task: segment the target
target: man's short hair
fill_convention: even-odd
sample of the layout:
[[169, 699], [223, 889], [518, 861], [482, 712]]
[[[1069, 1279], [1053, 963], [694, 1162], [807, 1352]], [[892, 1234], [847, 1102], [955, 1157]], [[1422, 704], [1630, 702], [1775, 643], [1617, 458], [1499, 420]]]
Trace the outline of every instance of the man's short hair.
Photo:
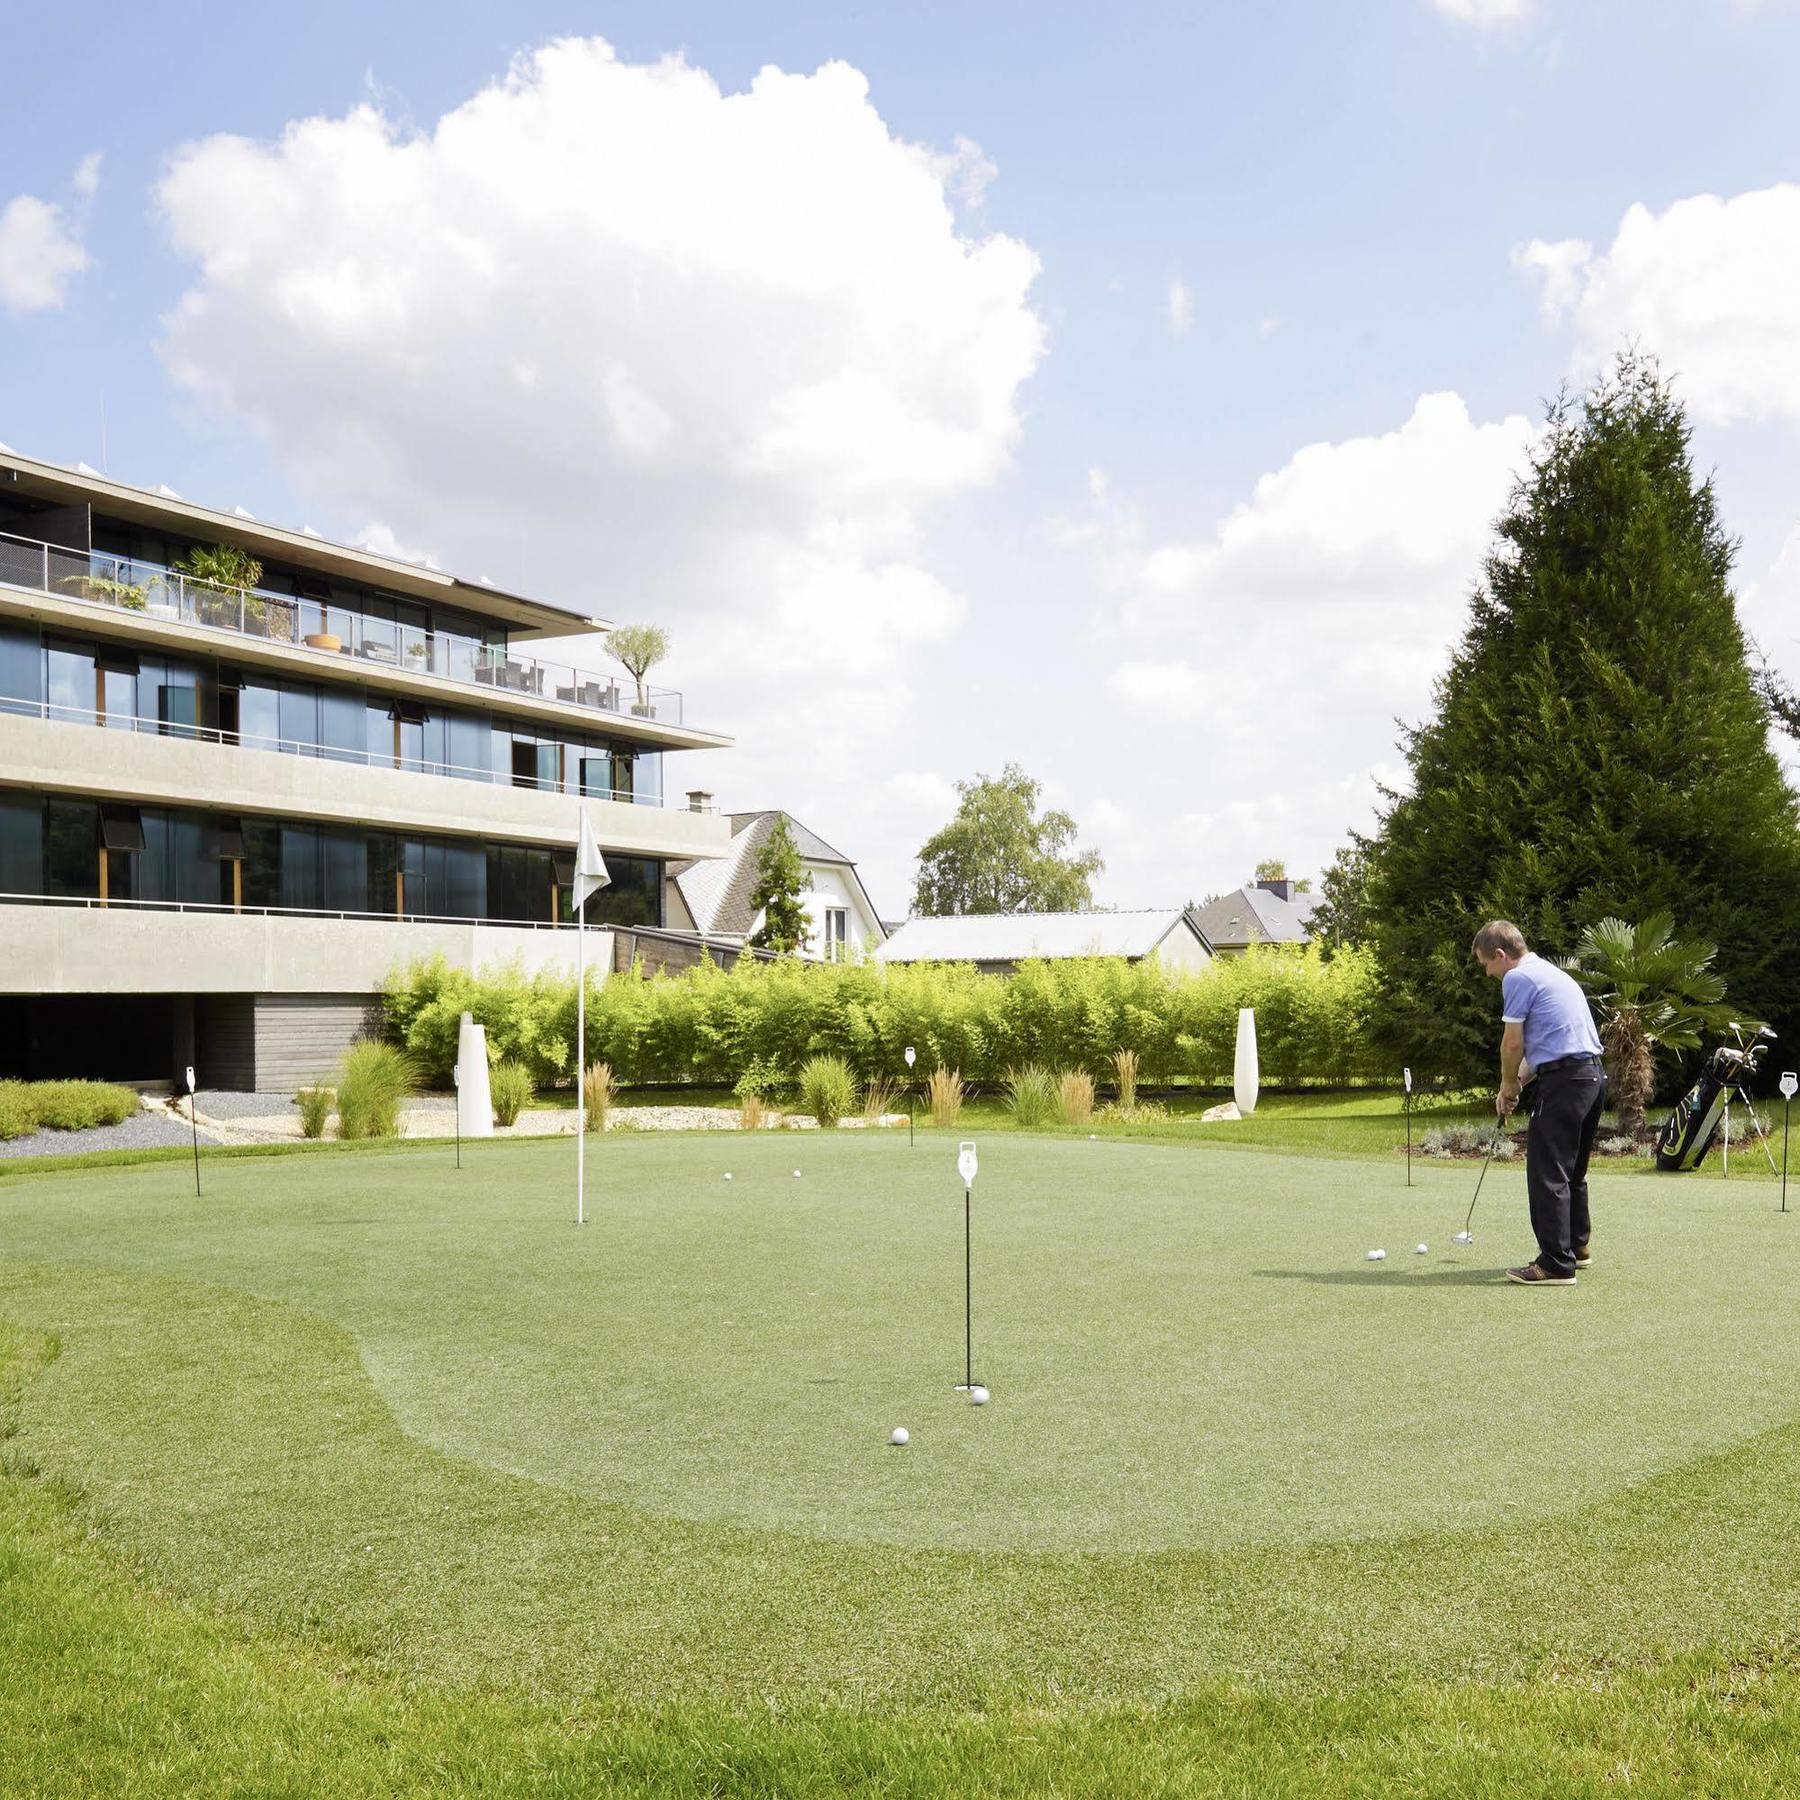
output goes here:
[[1475, 956], [1485, 959], [1501, 951], [1514, 957], [1523, 955], [1529, 950], [1524, 936], [1514, 924], [1503, 920], [1495, 920], [1486, 924], [1477, 931], [1471, 943]]

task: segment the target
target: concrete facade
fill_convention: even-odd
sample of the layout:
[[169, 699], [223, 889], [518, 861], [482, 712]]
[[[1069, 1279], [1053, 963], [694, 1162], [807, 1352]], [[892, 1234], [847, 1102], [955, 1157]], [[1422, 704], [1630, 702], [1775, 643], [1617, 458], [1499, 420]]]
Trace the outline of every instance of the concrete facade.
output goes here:
[[[529, 972], [575, 969], [574, 929], [451, 922], [422, 922], [82, 905], [0, 905], [0, 993], [43, 995], [146, 994], [374, 994], [397, 964], [441, 954], [453, 967], [473, 969], [516, 960]], [[586, 947], [588, 964], [601, 979], [613, 965], [612, 931], [590, 927]]]
[[[7, 784], [56, 792], [103, 793], [110, 799], [169, 806], [205, 805], [217, 810], [477, 836], [494, 841], [573, 844], [580, 801], [569, 794], [139, 732], [104, 730], [25, 716], [0, 714], [0, 773]], [[668, 858], [717, 857], [731, 842], [729, 821], [715, 814], [593, 799], [586, 801], [598, 840], [609, 849]]]

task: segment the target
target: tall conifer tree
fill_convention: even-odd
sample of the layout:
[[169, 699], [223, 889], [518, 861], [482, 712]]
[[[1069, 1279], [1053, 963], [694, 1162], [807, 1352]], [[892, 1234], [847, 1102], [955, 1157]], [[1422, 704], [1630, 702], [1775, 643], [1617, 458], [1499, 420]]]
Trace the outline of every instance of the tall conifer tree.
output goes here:
[[751, 946], [792, 955], [804, 945], [810, 925], [802, 897], [810, 884], [785, 814], [777, 814], [770, 832], [758, 852], [756, 880], [750, 899], [751, 908], [762, 915], [762, 923], [748, 940]]
[[1579, 402], [1558, 401], [1532, 464], [1517, 484], [1472, 604], [1468, 628], [1437, 691], [1438, 716], [1404, 737], [1413, 790], [1391, 802], [1366, 850], [1366, 901], [1396, 1058], [1459, 1079], [1492, 1072], [1498, 995], [1471, 962], [1469, 937], [1486, 918], [1509, 917], [1546, 956], [1572, 953], [1585, 927], [1611, 915], [1635, 920], [1667, 910], [1683, 935], [1714, 940], [1729, 999], [1744, 1015], [1800, 1023], [1800, 853], [1795, 800], [1768, 745], [1766, 706], [1755, 685], [1728, 581], [1735, 548], [1719, 524], [1712, 484], [1694, 479], [1685, 414], [1653, 361], [1628, 352]]

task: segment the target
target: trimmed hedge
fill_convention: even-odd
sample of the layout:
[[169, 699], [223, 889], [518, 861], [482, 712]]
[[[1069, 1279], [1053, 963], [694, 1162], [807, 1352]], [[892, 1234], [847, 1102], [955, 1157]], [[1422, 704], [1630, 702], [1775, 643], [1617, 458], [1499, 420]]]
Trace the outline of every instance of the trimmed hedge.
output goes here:
[[0, 1140], [22, 1137], [39, 1128], [73, 1131], [120, 1123], [140, 1110], [136, 1091], [118, 1084], [81, 1080], [55, 1080], [29, 1083], [9, 1080], [0, 1082]]
[[[970, 966], [742, 961], [728, 973], [709, 963], [681, 974], [589, 982], [586, 1060], [608, 1062], [623, 1084], [680, 1083], [732, 1087], [749, 1068], [775, 1071], [790, 1084], [812, 1056], [840, 1056], [858, 1079], [906, 1080], [904, 1047], [916, 1046], [919, 1069], [957, 1068], [968, 1082], [995, 1084], [1026, 1063], [1086, 1071], [1110, 1086], [1116, 1050], [1135, 1050], [1146, 1082], [1186, 1078], [1214, 1085], [1231, 1080], [1239, 1007], [1256, 1007], [1262, 1077], [1273, 1085], [1345, 1085], [1393, 1077], [1372, 1045], [1373, 975], [1366, 953], [1339, 950], [1328, 963], [1312, 949], [1256, 950], [1189, 975], [1109, 958], [1030, 962], [1010, 977], [979, 973]], [[384, 992], [387, 1027], [431, 1083], [448, 1085], [463, 1010], [486, 1028], [490, 1056], [522, 1063], [540, 1085], [572, 1079], [575, 1008], [574, 980], [503, 965], [470, 975], [437, 959], [394, 972]]]

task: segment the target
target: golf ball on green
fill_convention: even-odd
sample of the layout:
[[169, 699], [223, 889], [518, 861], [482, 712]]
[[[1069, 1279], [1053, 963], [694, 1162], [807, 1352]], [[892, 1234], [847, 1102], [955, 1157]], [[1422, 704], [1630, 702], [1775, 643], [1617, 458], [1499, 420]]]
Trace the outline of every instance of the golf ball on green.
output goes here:
[[1371, 1249], [1367, 1254], [1367, 1260], [1374, 1262], [1386, 1260], [1387, 1252], [1382, 1248]]
[[892, 1432], [889, 1441], [893, 1446], [905, 1446], [909, 1441], [910, 1434], [905, 1427], [895, 1427]]
[[990, 1397], [989, 1392], [984, 1386], [977, 1385], [970, 1389], [969, 1397], [972, 1404], [979, 1406], [987, 1404]]

